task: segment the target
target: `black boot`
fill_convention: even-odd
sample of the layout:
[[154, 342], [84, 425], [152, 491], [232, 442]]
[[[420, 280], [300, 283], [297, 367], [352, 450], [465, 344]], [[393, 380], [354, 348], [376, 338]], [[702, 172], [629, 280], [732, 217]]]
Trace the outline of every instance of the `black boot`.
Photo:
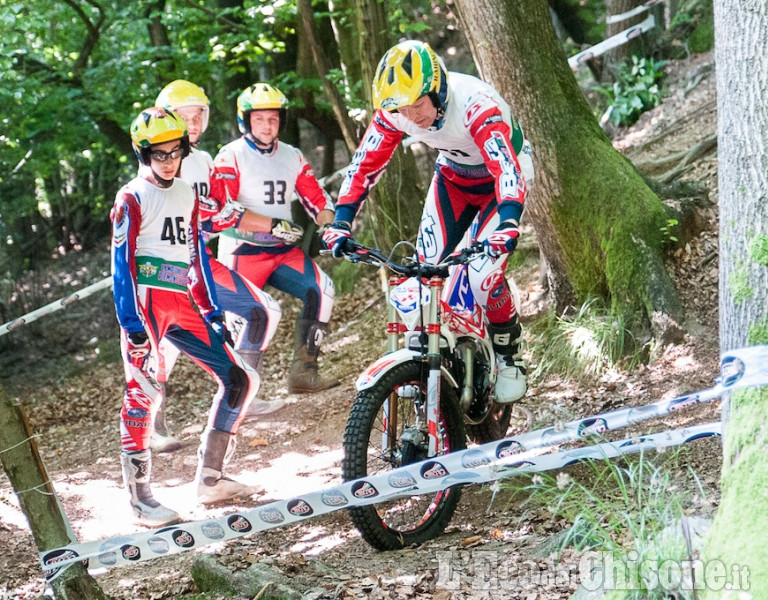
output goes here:
[[337, 386], [340, 382], [333, 378], [324, 378], [319, 375], [317, 362], [320, 346], [328, 324], [306, 319], [298, 319], [295, 335], [294, 358], [289, 372], [288, 383], [288, 389], [290, 393], [309, 393], [321, 391]]

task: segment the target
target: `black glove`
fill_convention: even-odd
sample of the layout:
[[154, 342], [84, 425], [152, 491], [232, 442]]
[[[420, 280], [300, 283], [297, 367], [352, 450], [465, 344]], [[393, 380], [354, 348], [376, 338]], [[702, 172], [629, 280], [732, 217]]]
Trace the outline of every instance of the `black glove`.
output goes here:
[[272, 226], [271, 233], [274, 237], [278, 238], [289, 244], [296, 244], [301, 240], [304, 232], [302, 227], [286, 219], [273, 218], [271, 226]]
[[234, 347], [234, 344], [232, 336], [225, 324], [223, 316], [219, 314], [209, 317], [208, 322], [215, 333], [221, 338], [222, 342]]
[[127, 333], [127, 353], [133, 366], [144, 372], [149, 356], [151, 350], [151, 346], [147, 335], [144, 330], [139, 332], [131, 332]]

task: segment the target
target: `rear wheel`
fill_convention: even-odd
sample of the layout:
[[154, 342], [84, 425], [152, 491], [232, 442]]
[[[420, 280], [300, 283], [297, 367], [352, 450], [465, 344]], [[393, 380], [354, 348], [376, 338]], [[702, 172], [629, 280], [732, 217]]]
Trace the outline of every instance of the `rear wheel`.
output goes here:
[[[373, 475], [427, 459], [427, 443], [426, 400], [428, 367], [424, 363], [413, 361], [396, 366], [369, 389], [359, 393], [353, 406], [344, 435], [344, 458], [342, 462], [343, 477], [345, 481]], [[398, 549], [429, 540], [441, 534], [451, 519], [459, 500], [460, 492], [458, 488], [450, 488], [436, 493], [403, 497], [373, 505], [349, 508], [350, 516], [365, 540], [374, 547], [381, 550]], [[438, 455], [464, 449], [466, 445], [462, 416], [459, 409], [455, 391], [444, 377], [441, 383], [440, 409], [438, 416]]]

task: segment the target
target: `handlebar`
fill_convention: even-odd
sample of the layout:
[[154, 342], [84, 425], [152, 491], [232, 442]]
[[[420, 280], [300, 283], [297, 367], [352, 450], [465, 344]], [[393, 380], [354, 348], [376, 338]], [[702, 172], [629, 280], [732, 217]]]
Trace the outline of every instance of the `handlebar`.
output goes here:
[[481, 242], [474, 242], [470, 247], [454, 252], [443, 259], [440, 263], [432, 264], [421, 262], [415, 257], [400, 259], [405, 262], [398, 262], [392, 258], [392, 253], [388, 256], [381, 250], [365, 246], [351, 239], [347, 239], [341, 251], [343, 258], [354, 263], [360, 262], [385, 267], [398, 274], [408, 277], [447, 277], [449, 267], [456, 265], [467, 264], [485, 253]]

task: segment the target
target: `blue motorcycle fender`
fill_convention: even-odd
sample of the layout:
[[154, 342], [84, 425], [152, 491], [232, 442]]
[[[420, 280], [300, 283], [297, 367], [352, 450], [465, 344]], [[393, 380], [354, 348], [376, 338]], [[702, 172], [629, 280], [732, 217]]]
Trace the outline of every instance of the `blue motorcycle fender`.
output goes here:
[[[401, 364], [412, 361], [420, 362], [424, 359], [419, 352], [405, 348], [384, 355], [369, 365], [357, 379], [355, 383], [355, 388], [359, 391], [367, 390], [373, 386], [388, 372], [395, 367]], [[454, 388], [458, 388], [458, 385], [451, 373], [444, 367], [440, 370]]]

